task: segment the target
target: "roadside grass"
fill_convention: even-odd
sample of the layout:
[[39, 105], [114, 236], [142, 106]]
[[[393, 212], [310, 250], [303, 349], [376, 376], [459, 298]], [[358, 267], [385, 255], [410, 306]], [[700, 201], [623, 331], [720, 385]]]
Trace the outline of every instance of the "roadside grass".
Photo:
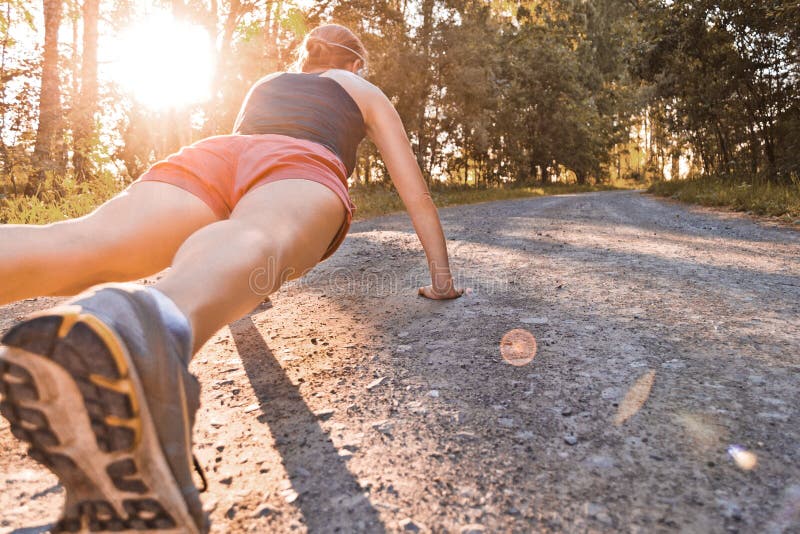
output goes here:
[[[555, 183], [551, 184], [520, 187], [482, 187], [455, 185], [434, 185], [430, 187], [432, 199], [437, 207], [441, 207], [520, 198], [624, 189], [634, 187], [630, 184], [606, 185], [586, 185]], [[360, 220], [405, 210], [403, 203], [393, 186], [380, 183], [373, 183], [368, 185], [358, 185], [350, 188], [351, 199], [357, 207], [354, 220]]]
[[40, 225], [82, 216], [91, 212], [122, 189], [111, 176], [106, 175], [81, 183], [77, 183], [70, 177], [60, 182], [61, 191], [57, 193], [50, 180], [43, 189], [47, 192], [41, 198], [30, 196], [9, 196], [4, 198], [0, 197], [0, 223], [15, 224], [33, 224]]
[[[13, 224], [46, 224], [85, 215], [120, 191], [123, 187], [108, 176], [79, 184], [69, 178], [61, 182], [61, 193], [55, 192], [52, 183], [45, 184], [44, 190], [49, 191], [42, 198], [21, 196], [0, 197], [0, 223]], [[431, 195], [437, 207], [451, 206], [501, 200], [551, 195], [580, 193], [634, 188], [637, 184], [627, 183], [588, 185], [555, 183], [542, 185], [494, 187], [434, 184], [430, 186]], [[350, 188], [350, 196], [357, 207], [355, 221], [372, 217], [406, 210], [392, 184], [372, 183], [368, 185], [358, 185]]]
[[658, 182], [651, 185], [648, 192], [658, 196], [669, 197], [686, 202], [708, 206], [727, 207], [737, 211], [750, 212], [759, 215], [777, 217], [790, 221], [796, 220], [800, 215], [800, 183], [788, 185], [762, 184], [751, 184], [739, 181], [725, 180], [715, 177], [704, 177], [693, 179]]

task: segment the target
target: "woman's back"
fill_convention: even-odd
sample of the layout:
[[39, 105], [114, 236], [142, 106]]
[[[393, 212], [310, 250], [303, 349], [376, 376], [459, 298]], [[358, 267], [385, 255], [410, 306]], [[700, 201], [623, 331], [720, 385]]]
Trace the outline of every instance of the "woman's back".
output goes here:
[[234, 125], [233, 133], [245, 135], [262, 134], [280, 134], [316, 142], [331, 150], [341, 158], [349, 174], [354, 171], [357, 147], [366, 135], [365, 121], [358, 104], [342, 85], [330, 77], [321, 76], [322, 72], [310, 73], [283, 72], [271, 75], [261, 79], [252, 87], [245, 100]]

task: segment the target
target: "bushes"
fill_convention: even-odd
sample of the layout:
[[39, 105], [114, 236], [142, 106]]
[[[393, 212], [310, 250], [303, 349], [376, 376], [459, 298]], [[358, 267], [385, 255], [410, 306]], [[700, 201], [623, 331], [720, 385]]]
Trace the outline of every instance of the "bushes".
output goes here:
[[110, 174], [104, 174], [83, 183], [76, 183], [72, 176], [59, 180], [60, 186], [56, 188], [54, 182], [55, 178], [51, 176], [46, 179], [42, 192], [38, 197], [18, 195], [0, 198], [0, 223], [23, 224], [45, 224], [61, 220], [78, 217], [87, 214], [122, 189], [122, 185]]
[[[85, 215], [121, 190], [125, 186], [110, 175], [104, 175], [87, 182], [78, 184], [71, 178], [62, 179], [60, 187], [64, 192], [58, 193], [49, 178], [43, 188], [46, 192], [37, 197], [15, 196], [0, 197], [0, 223], [25, 224], [44, 224]], [[430, 187], [432, 198], [437, 207], [527, 197], [617, 189], [618, 187], [603, 185], [554, 184], [521, 187], [499, 186], [474, 186], [434, 184]], [[405, 210], [401, 199], [392, 185], [378, 182], [367, 185], [357, 185], [350, 189], [351, 197], [357, 208], [356, 217], [360, 219]]]
[[768, 182], [754, 184], [747, 182], [716, 177], [705, 177], [696, 179], [656, 182], [647, 191], [660, 196], [667, 196], [683, 201], [709, 206], [728, 207], [738, 211], [746, 211], [761, 215], [795, 218], [800, 216], [800, 182], [796, 181], [792, 184], [778, 185]]

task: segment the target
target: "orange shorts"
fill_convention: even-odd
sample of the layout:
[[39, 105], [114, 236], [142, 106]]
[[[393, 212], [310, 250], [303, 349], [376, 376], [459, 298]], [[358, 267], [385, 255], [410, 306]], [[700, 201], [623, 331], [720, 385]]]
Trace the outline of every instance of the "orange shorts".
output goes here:
[[346, 167], [336, 154], [319, 143], [278, 134], [256, 135], [223, 135], [206, 138], [186, 147], [151, 166], [137, 181], [155, 181], [173, 184], [198, 196], [221, 218], [227, 219], [238, 201], [250, 190], [260, 185], [283, 179], [305, 179], [321, 183], [335, 192], [342, 201], [347, 211], [346, 219], [320, 261], [324, 260], [331, 256], [344, 240], [349, 229], [356, 207], [351, 200], [348, 192]]

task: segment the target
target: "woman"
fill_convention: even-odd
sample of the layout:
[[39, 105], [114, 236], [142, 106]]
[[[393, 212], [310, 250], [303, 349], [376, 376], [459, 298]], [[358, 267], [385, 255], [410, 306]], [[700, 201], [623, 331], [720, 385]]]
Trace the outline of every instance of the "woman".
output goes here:
[[[5, 334], [0, 351], [0, 389], [3, 415], [10, 421], [13, 434], [31, 445], [30, 454], [57, 474], [68, 492], [59, 527], [60, 531], [162, 529], [202, 533], [208, 527], [192, 477], [191, 432], [199, 402], [199, 384], [186, 368], [192, 356], [219, 329], [247, 313], [285, 281], [299, 277], [334, 252], [347, 234], [354, 208], [347, 191], [347, 177], [353, 170], [356, 147], [366, 134], [377, 145], [427, 255], [432, 283], [417, 291], [428, 299], [456, 299], [464, 290], [454, 288], [441, 224], [398, 114], [382, 92], [357, 74], [367, 67], [367, 54], [360, 40], [343, 26], [327, 25], [314, 29], [300, 46], [296, 72], [270, 74], [256, 83], [246, 97], [231, 135], [207, 138], [157, 163], [126, 190], [85, 217], [44, 226], [7, 226], [0, 229], [0, 305], [35, 295], [66, 295], [90, 288], [61, 306], [32, 315]], [[111, 281], [137, 280], [172, 266], [154, 287]]]

